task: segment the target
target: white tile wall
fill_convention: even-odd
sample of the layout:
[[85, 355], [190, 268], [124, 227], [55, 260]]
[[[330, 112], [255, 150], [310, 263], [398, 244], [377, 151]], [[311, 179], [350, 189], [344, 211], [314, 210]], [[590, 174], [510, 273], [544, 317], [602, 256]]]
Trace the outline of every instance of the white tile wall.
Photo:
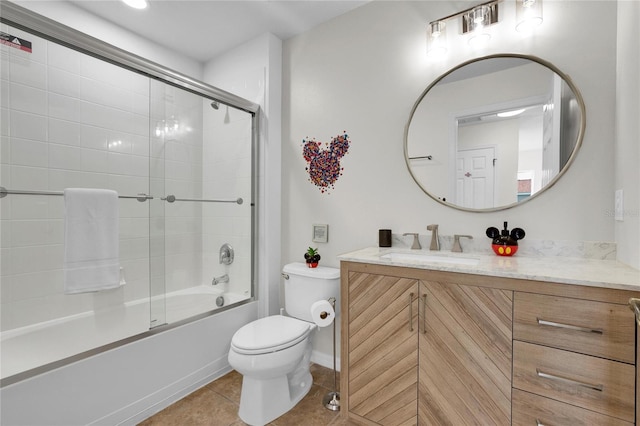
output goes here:
[[[118, 306], [128, 301], [208, 283], [214, 275], [231, 274], [230, 290], [248, 294], [250, 290], [251, 254], [251, 119], [250, 114], [221, 105], [216, 112], [199, 96], [128, 71], [20, 31], [1, 26], [7, 32], [32, 41], [32, 55], [1, 45], [0, 82], [0, 184], [10, 189], [61, 191], [69, 187], [89, 187], [113, 189], [124, 195], [152, 194], [156, 197], [172, 194], [179, 198], [244, 198], [244, 205], [183, 202], [169, 204], [157, 199], [141, 203], [132, 199], [120, 199], [120, 260], [128, 285], [113, 291], [69, 296], [63, 294], [63, 231], [64, 205], [62, 197], [8, 195], [0, 201], [0, 266], [1, 330], [8, 330], [81, 312]], [[218, 249], [226, 241], [236, 249], [236, 262], [230, 267], [218, 264]], [[167, 134], [156, 134], [156, 126], [173, 119], [178, 126]]]
[[[34, 53], [30, 54], [3, 46], [0, 51], [1, 89], [0, 107], [2, 124], [0, 184], [10, 189], [43, 190], [59, 191], [69, 187], [113, 188], [122, 194], [134, 195], [140, 192], [149, 192], [149, 83], [146, 78], [19, 31], [3, 26], [5, 31], [32, 41]], [[2, 330], [6, 330], [148, 296], [149, 288], [149, 206], [134, 200], [120, 200], [121, 224], [121, 264], [125, 269], [126, 287], [110, 292], [68, 296], [63, 294], [62, 262], [63, 258], [63, 226], [64, 205], [62, 197], [10, 195], [0, 201], [0, 223]]]
[[[207, 107], [202, 108], [205, 119], [205, 143], [203, 147], [203, 197], [233, 199], [240, 197], [245, 201], [242, 205], [232, 204], [208, 204], [203, 206], [203, 236], [202, 255], [203, 279], [210, 281], [215, 276], [228, 273], [231, 281], [227, 284], [220, 284], [230, 291], [241, 294], [249, 294], [251, 286], [251, 119], [249, 115], [241, 111], [221, 105], [216, 112]], [[223, 243], [229, 243], [234, 248], [235, 256], [234, 264], [228, 266], [219, 264], [219, 250]]]

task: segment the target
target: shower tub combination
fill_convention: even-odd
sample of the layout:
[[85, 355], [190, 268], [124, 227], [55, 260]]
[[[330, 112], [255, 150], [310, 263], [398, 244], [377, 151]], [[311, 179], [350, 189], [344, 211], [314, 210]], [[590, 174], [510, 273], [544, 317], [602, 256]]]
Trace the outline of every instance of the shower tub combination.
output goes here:
[[166, 308], [166, 323], [176, 325], [183, 321], [193, 320], [204, 314], [209, 315], [216, 310], [224, 309], [249, 299], [246, 295], [230, 293], [208, 286], [199, 286], [169, 293], [149, 299], [141, 299], [124, 303], [120, 308], [86, 312], [6, 331], [0, 334], [0, 345], [2, 349], [2, 378], [72, 358], [81, 354], [119, 342], [148, 331], [151, 313], [150, 304], [163, 303]]
[[[0, 32], [30, 44], [29, 50], [7, 43], [0, 45], [3, 96], [1, 130], [2, 135], [0, 201], [2, 325], [0, 336], [3, 420], [27, 419], [30, 414], [5, 401], [5, 395], [21, 394], [15, 400], [34, 398], [43, 385], [32, 389], [26, 384], [48, 373], [51, 378], [64, 367], [102, 354], [192, 324], [197, 328], [221, 315], [244, 321], [252, 318], [256, 309], [244, 307], [254, 300], [255, 253], [257, 166], [257, 105], [246, 100], [123, 51], [9, 2], [3, 3]], [[118, 191], [120, 264], [126, 271], [126, 284], [117, 289], [72, 295], [63, 293], [64, 204], [62, 194], [65, 188], [100, 188]], [[235, 263], [223, 263], [219, 258], [218, 247], [228, 243], [235, 248]], [[240, 322], [219, 325], [228, 334], [244, 324]], [[229, 280], [217, 285], [203, 284], [227, 274]], [[81, 394], [94, 392], [79, 385], [71, 391]], [[229, 315], [236, 308], [240, 314]]]

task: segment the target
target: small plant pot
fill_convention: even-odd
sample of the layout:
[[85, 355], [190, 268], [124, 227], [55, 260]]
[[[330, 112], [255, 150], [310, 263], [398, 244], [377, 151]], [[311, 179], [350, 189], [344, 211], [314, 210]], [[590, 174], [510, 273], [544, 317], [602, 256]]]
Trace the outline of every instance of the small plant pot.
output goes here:
[[312, 263], [307, 263], [307, 266], [310, 268], [316, 268], [318, 266], [318, 262], [310, 262]]

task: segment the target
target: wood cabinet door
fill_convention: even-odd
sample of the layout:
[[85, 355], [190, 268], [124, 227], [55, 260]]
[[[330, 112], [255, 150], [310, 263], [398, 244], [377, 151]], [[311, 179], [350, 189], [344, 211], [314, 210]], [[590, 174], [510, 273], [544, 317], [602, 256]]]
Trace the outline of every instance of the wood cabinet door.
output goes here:
[[512, 318], [512, 291], [501, 290], [433, 281], [420, 283], [419, 384], [418, 416], [420, 425], [475, 425], [479, 424], [510, 425], [511, 421]]
[[349, 271], [348, 279], [348, 376], [347, 405], [349, 413], [382, 425], [415, 425], [417, 421], [417, 361], [418, 285], [417, 280]]

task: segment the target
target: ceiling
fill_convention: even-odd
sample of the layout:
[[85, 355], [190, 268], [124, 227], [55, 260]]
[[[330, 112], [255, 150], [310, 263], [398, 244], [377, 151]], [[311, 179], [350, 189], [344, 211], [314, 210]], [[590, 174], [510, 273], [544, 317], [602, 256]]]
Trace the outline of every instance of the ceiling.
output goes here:
[[212, 59], [224, 52], [267, 32], [271, 33], [284, 40], [301, 33], [364, 4], [370, 0], [149, 0], [150, 4], [146, 10], [136, 10], [127, 6], [119, 0], [67, 0], [72, 4], [136, 34], [202, 63]]

